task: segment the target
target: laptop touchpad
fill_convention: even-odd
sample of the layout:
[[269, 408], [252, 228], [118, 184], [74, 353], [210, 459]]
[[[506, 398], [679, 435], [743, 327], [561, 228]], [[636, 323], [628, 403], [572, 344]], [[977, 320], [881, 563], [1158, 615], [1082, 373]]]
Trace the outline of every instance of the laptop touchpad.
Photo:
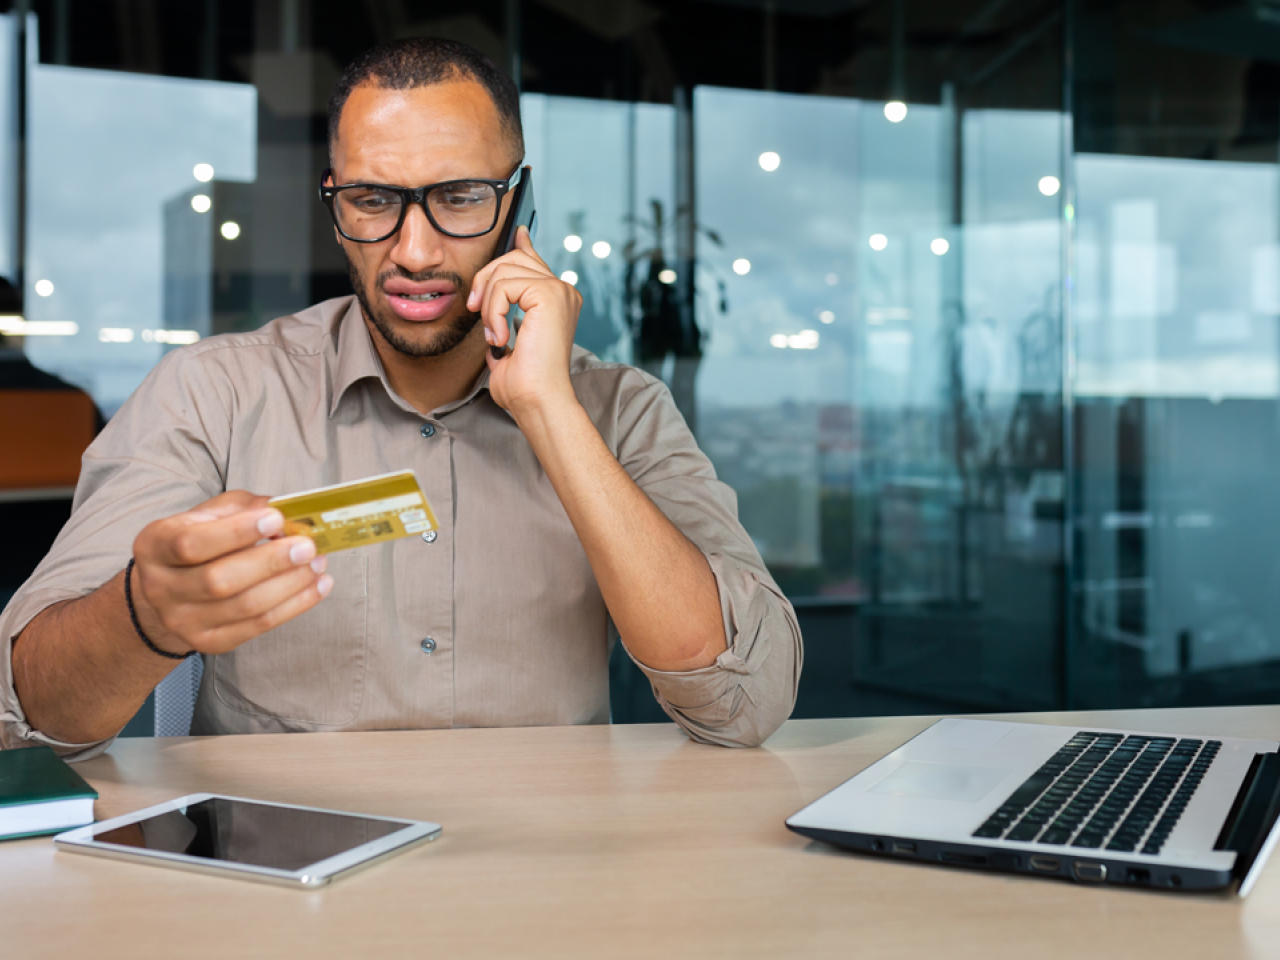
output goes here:
[[967, 802], [974, 802], [982, 799], [1011, 772], [1002, 768], [943, 764], [908, 761], [870, 788], [869, 792], [923, 798]]

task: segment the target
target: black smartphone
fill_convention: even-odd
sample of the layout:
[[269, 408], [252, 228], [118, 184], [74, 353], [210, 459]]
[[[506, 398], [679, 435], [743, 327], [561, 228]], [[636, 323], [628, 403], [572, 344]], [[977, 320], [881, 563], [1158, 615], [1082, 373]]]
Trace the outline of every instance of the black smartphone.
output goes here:
[[[532, 179], [531, 167], [526, 166], [522, 168], [521, 179], [514, 189], [509, 213], [496, 242], [494, 255], [495, 259], [515, 249], [518, 226], [526, 226], [532, 237], [536, 229], [536, 212]], [[491, 346], [491, 354], [499, 360], [504, 354], [504, 348]], [[510, 323], [512, 335], [514, 333], [514, 325]]]

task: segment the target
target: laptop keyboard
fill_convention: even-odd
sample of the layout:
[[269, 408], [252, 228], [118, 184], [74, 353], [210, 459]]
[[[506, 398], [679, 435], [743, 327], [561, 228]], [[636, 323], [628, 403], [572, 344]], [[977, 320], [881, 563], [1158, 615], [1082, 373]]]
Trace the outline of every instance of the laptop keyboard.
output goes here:
[[1011, 795], [972, 836], [987, 839], [1000, 839], [1145, 854], [1158, 854], [1221, 747], [1221, 741], [1079, 732]]

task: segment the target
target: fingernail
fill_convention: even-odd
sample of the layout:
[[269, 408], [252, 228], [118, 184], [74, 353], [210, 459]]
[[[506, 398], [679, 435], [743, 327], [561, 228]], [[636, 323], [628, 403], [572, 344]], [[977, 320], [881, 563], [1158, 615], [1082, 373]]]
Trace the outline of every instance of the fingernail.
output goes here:
[[256, 526], [259, 533], [265, 537], [271, 536], [279, 532], [283, 529], [284, 519], [282, 514], [277, 510], [270, 510], [258, 520]]
[[317, 574], [323, 573], [327, 567], [327, 557], [320, 555], [311, 561], [310, 566], [313, 571]]
[[317, 589], [322, 597], [327, 596], [333, 587], [334, 582], [331, 576], [326, 575], [321, 577], [317, 583]]
[[311, 540], [307, 539], [296, 543], [290, 548], [289, 557], [294, 564], [302, 564], [308, 562], [316, 555], [314, 543]]
[[484, 334], [486, 341], [490, 344], [494, 344], [494, 336], [492, 332], [489, 328], [485, 327], [484, 330]]

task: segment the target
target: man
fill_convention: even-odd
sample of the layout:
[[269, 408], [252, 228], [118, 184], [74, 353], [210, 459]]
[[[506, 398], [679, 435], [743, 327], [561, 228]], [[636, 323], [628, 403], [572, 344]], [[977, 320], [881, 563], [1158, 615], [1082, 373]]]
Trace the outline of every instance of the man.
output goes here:
[[[87, 452], [73, 515], [49, 555], [1, 617], [0, 737], [6, 747], [39, 740], [76, 759], [101, 750], [182, 656], [199, 653], [207, 663], [192, 725], [195, 733], [607, 722], [607, 663], [614, 626], [664, 708], [695, 739], [718, 744], [758, 744], [786, 718], [793, 704], [802, 653], [795, 618], [736, 519], [733, 496], [715, 477], [660, 383], [629, 367], [602, 363], [571, 344], [581, 297], [547, 268], [522, 229], [516, 250], [493, 261], [496, 228], [510, 209], [509, 185], [524, 156], [517, 95], [512, 83], [476, 50], [445, 41], [418, 38], [371, 51], [347, 68], [330, 105], [332, 212], [356, 293], [273, 322], [254, 334], [215, 337], [166, 357]], [[308, 537], [281, 537], [282, 519], [265, 497], [413, 467], [442, 525], [439, 533], [318, 558]], [[412, 202], [359, 184], [431, 187]], [[454, 210], [491, 211], [478, 228], [458, 230]], [[364, 217], [391, 204], [394, 222], [371, 232]], [[513, 304], [526, 314], [513, 350], [507, 318]]]

